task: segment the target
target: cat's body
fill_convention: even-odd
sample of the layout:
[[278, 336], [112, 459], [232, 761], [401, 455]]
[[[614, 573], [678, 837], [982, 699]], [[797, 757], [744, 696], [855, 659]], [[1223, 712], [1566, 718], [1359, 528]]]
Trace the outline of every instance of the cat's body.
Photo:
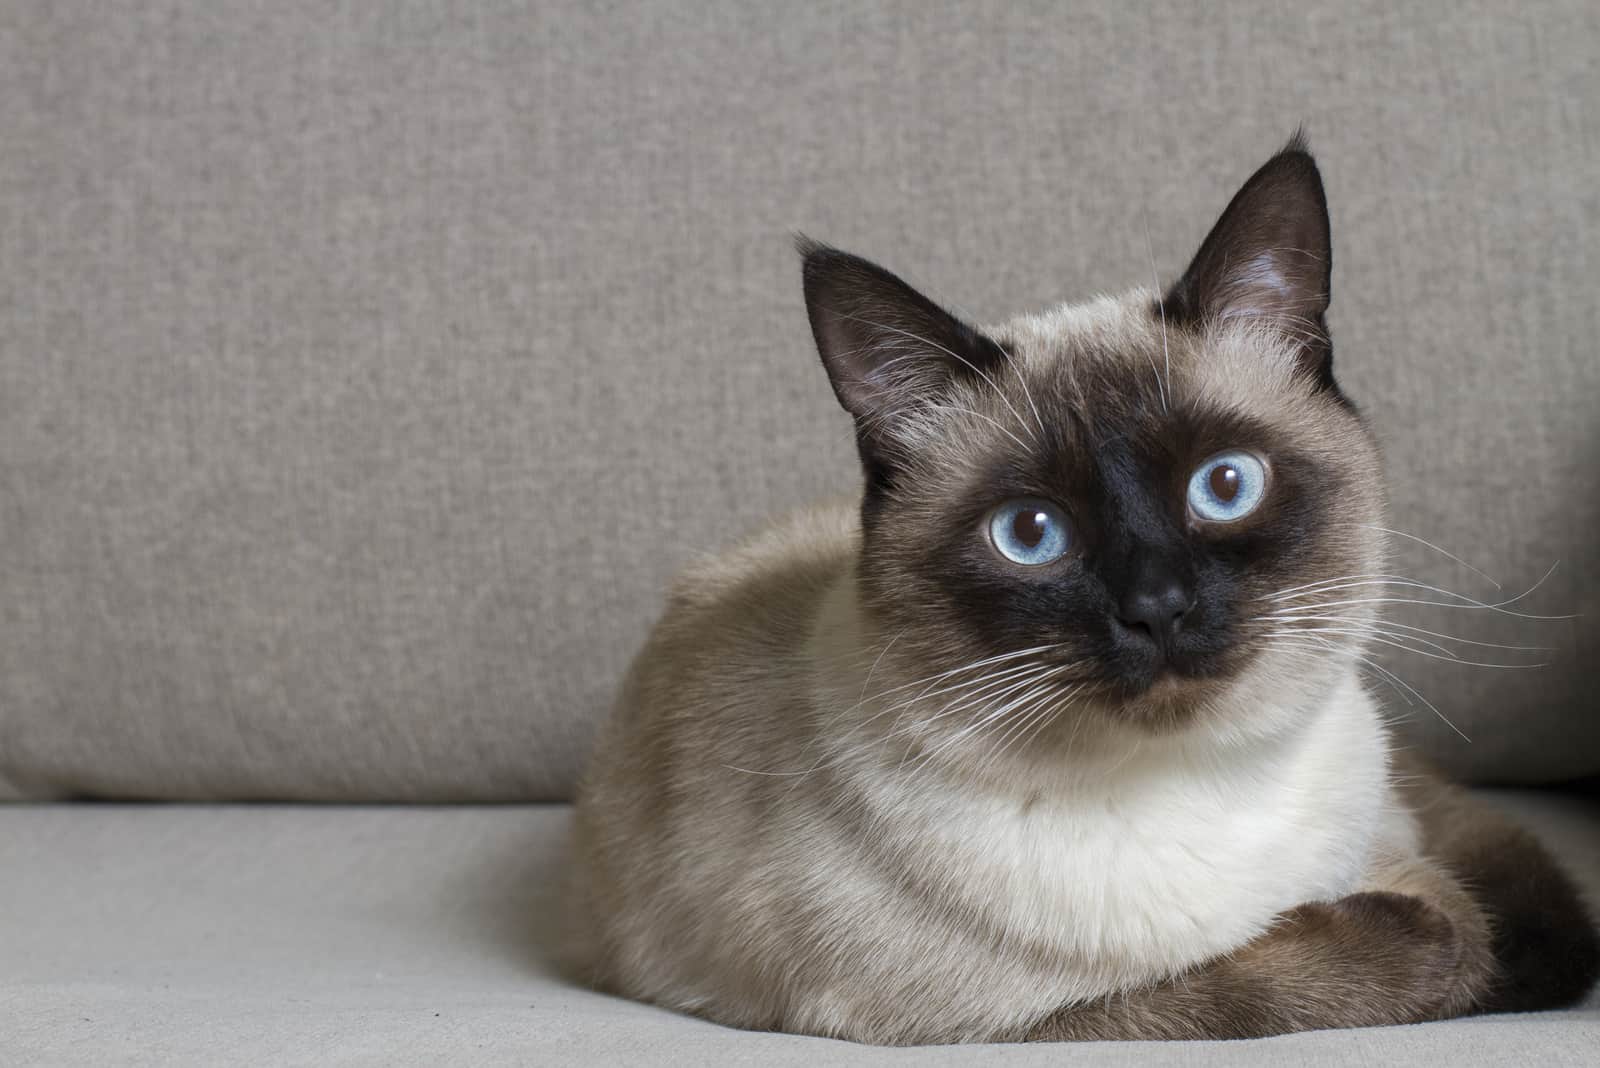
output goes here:
[[[1356, 670], [1373, 607], [1336, 594], [1341, 582], [1381, 573], [1384, 498], [1372, 439], [1333, 384], [1320, 311], [1326, 302], [1326, 219], [1310, 159], [1294, 145], [1247, 186], [1172, 293], [1134, 293], [978, 331], [962, 326], [865, 261], [808, 245], [807, 292], [819, 344], [840, 398], [856, 417], [867, 481], [865, 502], [806, 511], [677, 581], [667, 611], [629, 675], [580, 795], [573, 904], [575, 960], [586, 978], [608, 989], [733, 1024], [890, 1043], [1109, 1037], [1205, 1037], [1421, 1019], [1516, 1002], [1490, 923], [1511, 906], [1465, 897], [1449, 866], [1458, 854], [1535, 867], [1558, 928], [1578, 939], [1559, 996], [1581, 992], [1597, 965], [1593, 934], [1568, 882], [1530, 839], [1464, 807], [1457, 793], [1429, 795], [1428, 811], [1471, 814], [1443, 825], [1418, 820], [1412, 780], [1393, 775], [1386, 729]], [[1240, 517], [1221, 512], [1249, 491], [1258, 501]], [[1258, 222], [1286, 217], [1292, 235]]]
[[[859, 652], [882, 650], [891, 635], [868, 632], [854, 595], [855, 511], [842, 506], [797, 516], [727, 560], [706, 564], [680, 578], [666, 617], [626, 686], [621, 708], [636, 712], [610, 728], [582, 817], [587, 868], [581, 945], [608, 947], [592, 965], [604, 983], [634, 996], [748, 1027], [843, 1035], [875, 1042], [954, 1041], [1018, 1037], [1055, 1007], [1162, 980], [1247, 942], [1297, 903], [1341, 897], [1362, 885], [1376, 849], [1410, 847], [1411, 825], [1389, 794], [1383, 725], [1349, 668], [1290, 729], [1241, 741], [1214, 742], [1209, 734], [1077, 741], [1070, 765], [1006, 764], [1004, 775], [952, 782], [946, 769], [889, 738], [902, 690], [854, 708], [863, 697], [918, 678]], [[623, 866], [608, 864], [607, 841], [628, 843]], [[746, 703], [756, 690], [769, 696], [757, 718]], [[935, 713], [950, 694], [924, 698]]]

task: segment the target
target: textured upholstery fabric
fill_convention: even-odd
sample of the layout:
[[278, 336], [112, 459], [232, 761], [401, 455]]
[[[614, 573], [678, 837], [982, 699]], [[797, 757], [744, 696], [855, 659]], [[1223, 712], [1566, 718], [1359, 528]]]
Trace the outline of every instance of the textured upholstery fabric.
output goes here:
[[[971, 1064], [1169, 1065], [1591, 1065], [1600, 1041], [1600, 998], [1570, 1012], [1469, 1019], [1419, 1027], [1301, 1034], [1262, 1042], [1211, 1044], [1119, 1044], [1060, 1047], [885, 1050], [790, 1036], [735, 1031], [579, 989], [557, 977], [548, 960], [558, 921], [553, 909], [568, 819], [565, 807], [342, 808], [11, 805], [0, 808], [0, 948], [0, 1062], [24, 1064], [316, 1064]], [[1564, 854], [1593, 894], [1600, 891], [1600, 811], [1592, 801], [1511, 793], [1501, 801]]]
[[[1524, 608], [1584, 618], [1547, 624], [1431, 609], [1413, 622], [1489, 641], [1555, 646], [1548, 669], [1496, 672], [1397, 654], [1389, 663], [1474, 739], [1465, 744], [1420, 704], [1393, 703], [1435, 757], [1477, 779], [1536, 781], [1600, 770], [1600, 722], [1584, 670], [1600, 659], [1600, 313], [1592, 278], [1600, 227], [1599, 7], [1588, 0], [1329, 5], [897, 4], [290, 3], [201, 0], [127, 5], [0, 2], [0, 795], [409, 800], [564, 798], [595, 726], [674, 569], [784, 508], [856, 486], [850, 433], [810, 349], [789, 233], [798, 228], [881, 260], [983, 320], [1176, 274], [1236, 185], [1303, 120], [1324, 163], [1336, 229], [1335, 328], [1343, 380], [1389, 444], [1397, 527], [1442, 545], [1518, 592], [1561, 563]], [[1396, 565], [1426, 581], [1493, 598], [1493, 586], [1409, 541]]]

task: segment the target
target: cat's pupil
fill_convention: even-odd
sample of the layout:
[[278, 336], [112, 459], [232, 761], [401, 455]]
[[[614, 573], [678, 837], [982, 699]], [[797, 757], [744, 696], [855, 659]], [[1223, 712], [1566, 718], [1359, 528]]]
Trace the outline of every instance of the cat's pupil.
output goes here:
[[1013, 533], [1019, 543], [1029, 548], [1037, 547], [1045, 535], [1049, 520], [1048, 515], [1042, 511], [1025, 510], [1018, 513], [1013, 523]]
[[1238, 494], [1240, 486], [1240, 475], [1236, 468], [1228, 464], [1219, 464], [1212, 471], [1209, 479], [1210, 487], [1217, 499], [1223, 502], [1231, 502]]

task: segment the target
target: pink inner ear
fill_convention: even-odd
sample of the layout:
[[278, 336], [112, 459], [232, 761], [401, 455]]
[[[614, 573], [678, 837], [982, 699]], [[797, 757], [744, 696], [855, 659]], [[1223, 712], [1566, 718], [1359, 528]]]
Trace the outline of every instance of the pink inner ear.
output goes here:
[[1280, 269], [1280, 262], [1275, 253], [1267, 252], [1257, 256], [1245, 264], [1240, 270], [1238, 276], [1239, 284], [1246, 287], [1264, 289], [1269, 291], [1274, 298], [1291, 299], [1291, 282]]
[[1206, 237], [1188, 269], [1172, 289], [1165, 306], [1194, 321], [1254, 319], [1273, 324], [1301, 342], [1311, 356], [1326, 355], [1327, 345], [1323, 316], [1328, 304], [1331, 259], [1325, 198], [1317, 167], [1298, 138], [1260, 168], [1240, 189]]
[[1292, 258], [1310, 256], [1295, 249], [1273, 249], [1258, 254], [1234, 269], [1220, 293], [1221, 299], [1217, 314], [1220, 319], [1246, 318], [1296, 319], [1309, 313], [1308, 303], [1316, 297], [1306, 290], [1309, 279], [1296, 274]]

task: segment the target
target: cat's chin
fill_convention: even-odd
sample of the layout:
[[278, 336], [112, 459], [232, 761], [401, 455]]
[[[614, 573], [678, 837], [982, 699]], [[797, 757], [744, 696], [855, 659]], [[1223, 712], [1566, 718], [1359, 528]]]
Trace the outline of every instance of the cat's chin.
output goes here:
[[1105, 715], [1116, 724], [1158, 734], [1165, 734], [1183, 730], [1194, 724], [1225, 690], [1229, 683], [1219, 677], [1186, 675], [1169, 667], [1157, 671], [1147, 679], [1131, 680], [1123, 679], [1112, 685], [1099, 702]]

